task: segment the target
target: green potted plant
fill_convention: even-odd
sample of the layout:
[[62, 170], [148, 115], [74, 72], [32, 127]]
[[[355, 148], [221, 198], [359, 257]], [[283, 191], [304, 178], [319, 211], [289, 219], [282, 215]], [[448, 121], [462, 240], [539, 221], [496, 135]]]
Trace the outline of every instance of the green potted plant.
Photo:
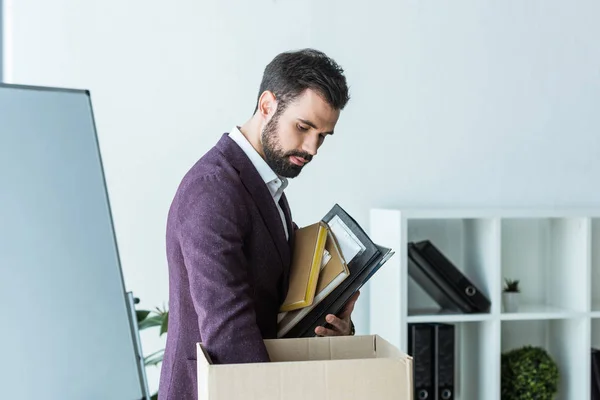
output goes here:
[[548, 352], [544, 349], [540, 347], [530, 346], [525, 346], [505, 352], [501, 356], [501, 400], [552, 400], [558, 391], [559, 377], [559, 368]]
[[519, 280], [515, 280], [505, 279], [505, 285], [503, 291], [503, 301], [504, 311], [509, 313], [518, 311], [520, 302], [519, 299], [520, 293]]

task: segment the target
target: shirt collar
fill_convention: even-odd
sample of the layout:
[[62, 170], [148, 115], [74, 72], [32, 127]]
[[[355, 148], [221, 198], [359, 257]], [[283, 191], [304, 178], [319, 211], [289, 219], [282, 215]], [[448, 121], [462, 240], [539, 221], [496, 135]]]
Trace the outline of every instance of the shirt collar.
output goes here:
[[237, 126], [234, 127], [229, 134], [230, 138], [236, 142], [248, 157], [271, 192], [271, 195], [279, 197], [282, 191], [287, 187], [288, 181], [286, 178], [278, 176], [254, 148], [244, 135], [241, 132]]

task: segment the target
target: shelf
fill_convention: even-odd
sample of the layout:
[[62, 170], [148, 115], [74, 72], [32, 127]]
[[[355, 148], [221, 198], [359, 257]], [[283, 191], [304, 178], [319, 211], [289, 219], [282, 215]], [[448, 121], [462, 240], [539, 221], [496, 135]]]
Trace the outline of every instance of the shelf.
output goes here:
[[[493, 297], [491, 293], [498, 279], [497, 274], [499, 227], [498, 220], [491, 218], [445, 218], [439, 219], [431, 218], [407, 219], [406, 237], [408, 242], [416, 242], [428, 240], [489, 299]], [[415, 282], [409, 274], [407, 283], [408, 309], [433, 309], [440, 307], [420, 285]], [[480, 317], [466, 316], [461, 315], [458, 319], [450, 318], [450, 320], [484, 320]]]
[[589, 298], [586, 290], [589, 252], [589, 222], [586, 218], [566, 217], [564, 218], [545, 218], [503, 219], [501, 239], [501, 272], [502, 280], [498, 285], [503, 285], [506, 278], [520, 280], [521, 302], [527, 304], [543, 304], [561, 309], [568, 309], [586, 312]]
[[443, 322], [447, 323], [454, 322], [468, 322], [487, 321], [492, 319], [492, 315], [488, 313], [474, 313], [468, 314], [436, 309], [424, 310], [420, 309], [418, 310], [409, 310], [407, 318], [407, 323], [437, 322]]
[[[473, 322], [494, 320], [493, 314], [487, 313], [462, 313], [436, 309], [408, 309], [407, 323], [434, 322], [466, 322], [471, 321]], [[574, 311], [552, 306], [542, 305], [520, 305], [518, 312], [512, 313], [502, 313], [499, 318], [506, 321], [513, 320], [541, 320], [562, 319], [577, 318], [582, 317], [584, 313]], [[600, 317], [600, 312], [597, 312], [598, 316]]]
[[[436, 346], [439, 352], [444, 354], [443, 359], [447, 361], [453, 359], [453, 398], [463, 400], [478, 400], [489, 397], [488, 393], [489, 387], [498, 387], [500, 356], [498, 349], [500, 337], [499, 321], [486, 321], [474, 322], [464, 321], [462, 322], [436, 323], [432, 325], [444, 325], [443, 333], [439, 335], [439, 341]], [[408, 354], [414, 357], [415, 364], [424, 367], [427, 362], [423, 357], [429, 357], [431, 348], [424, 347], [427, 340], [434, 340], [435, 335], [430, 336], [424, 336], [413, 341], [419, 348], [411, 348]], [[447, 339], [451, 332], [454, 336], [453, 340], [454, 348]], [[453, 347], [454, 353], [452, 358], [447, 352]], [[418, 391], [421, 387], [416, 384], [414, 388]], [[420, 398], [416, 394], [415, 399]], [[482, 368], [483, 364], [487, 368]]]
[[495, 397], [490, 395], [488, 390], [492, 387], [499, 387], [500, 365], [500, 355], [496, 348], [495, 342], [499, 342], [500, 330], [496, 321], [487, 321], [485, 322], [465, 322], [456, 324], [456, 353], [457, 359], [455, 363], [456, 367], [455, 381], [456, 389], [456, 399], [465, 400], [472, 400], [491, 399]]
[[583, 361], [590, 352], [586, 340], [589, 336], [589, 321], [585, 318], [564, 320], [514, 321], [503, 321], [501, 329], [501, 347], [502, 353], [524, 346], [536, 346], [544, 348], [558, 365], [559, 373], [559, 392], [556, 397], [562, 399], [582, 399], [589, 398], [589, 367]]
[[503, 320], [538, 320], [561, 319], [582, 317], [582, 313], [553, 306], [543, 305], [520, 305], [518, 312], [512, 313], [502, 313], [500, 318]]
[[[539, 219], [556, 218], [578, 218], [591, 216], [600, 218], [600, 209], [570, 209], [518, 208], [504, 209], [492, 208], [474, 209], [470, 208], [460, 209], [440, 209], [414, 208], [412, 209], [403, 209], [402, 213], [406, 219], [488, 219], [500, 217], [504, 219], [528, 219], [535, 218]], [[390, 212], [395, 212], [400, 210], [390, 208], [388, 209], [377, 209], [377, 211]]]
[[[557, 399], [590, 399], [590, 345], [600, 346], [600, 210], [379, 210], [371, 210], [371, 236], [376, 242], [397, 250], [396, 254], [369, 283], [370, 311], [369, 315], [370, 333], [380, 334], [403, 351], [407, 349], [408, 323], [442, 323], [455, 325], [457, 332], [457, 352], [455, 384], [457, 400], [501, 400], [501, 354], [507, 350], [528, 344], [541, 346], [548, 350], [560, 367], [560, 390]], [[465, 313], [443, 310], [409, 275], [408, 242], [429, 240], [491, 300], [490, 313]], [[519, 279], [521, 292], [519, 312], [506, 313], [502, 303], [504, 278]]]

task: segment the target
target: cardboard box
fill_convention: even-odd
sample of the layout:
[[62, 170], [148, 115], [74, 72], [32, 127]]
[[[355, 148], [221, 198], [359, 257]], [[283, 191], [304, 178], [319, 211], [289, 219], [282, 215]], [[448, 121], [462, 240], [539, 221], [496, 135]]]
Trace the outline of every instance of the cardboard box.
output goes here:
[[377, 335], [365, 335], [363, 336], [323, 337], [292, 339], [277, 339], [265, 340], [272, 362], [263, 363], [230, 364], [212, 365], [201, 343], [197, 344], [198, 360], [198, 388], [200, 400], [232, 400], [236, 399], [253, 400], [303, 400], [307, 399], [320, 400], [388, 400], [413, 400], [413, 358], [405, 354]]

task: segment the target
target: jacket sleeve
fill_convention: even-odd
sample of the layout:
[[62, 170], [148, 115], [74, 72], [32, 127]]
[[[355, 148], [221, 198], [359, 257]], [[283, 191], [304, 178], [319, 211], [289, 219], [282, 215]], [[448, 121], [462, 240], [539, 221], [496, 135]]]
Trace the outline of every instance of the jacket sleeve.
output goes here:
[[257, 324], [252, 292], [248, 276], [248, 263], [243, 251], [244, 233], [248, 231], [249, 223], [243, 205], [235, 186], [221, 181], [215, 176], [205, 177], [184, 189], [178, 214], [179, 228], [178, 233], [187, 273], [194, 307], [198, 315], [199, 332], [203, 343], [214, 364], [229, 363], [262, 362], [270, 361], [260, 330]]

